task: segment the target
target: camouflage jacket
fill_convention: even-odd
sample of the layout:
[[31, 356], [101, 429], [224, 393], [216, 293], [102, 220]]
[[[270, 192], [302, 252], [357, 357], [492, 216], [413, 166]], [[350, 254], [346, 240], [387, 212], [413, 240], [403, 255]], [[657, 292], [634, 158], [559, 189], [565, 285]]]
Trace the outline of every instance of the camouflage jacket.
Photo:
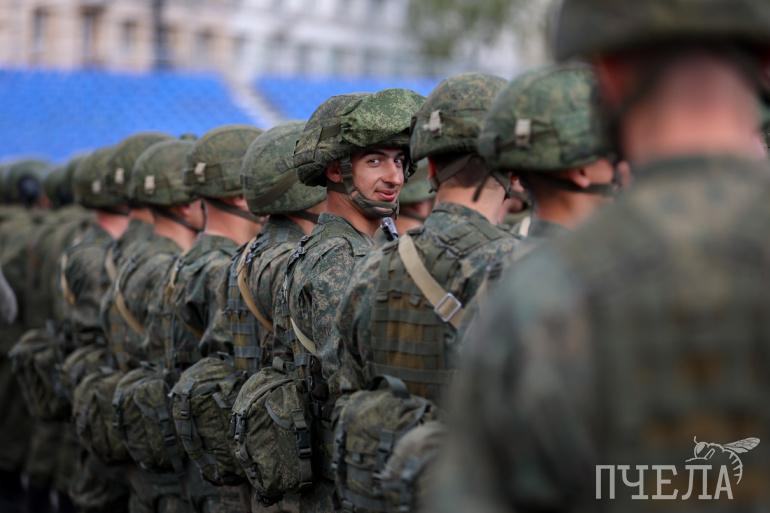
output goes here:
[[177, 268], [171, 284], [172, 288], [169, 300], [173, 313], [171, 337], [171, 346], [175, 354], [174, 360], [182, 359], [177, 363], [185, 367], [197, 361], [200, 357], [199, 343], [208, 326], [212, 323], [216, 314], [221, 309], [221, 285], [226, 279], [228, 266], [238, 247], [231, 239], [202, 233], [192, 247], [176, 264]]
[[[369, 254], [358, 266], [343, 297], [336, 322], [340, 338], [338, 348], [341, 367], [337, 378], [341, 392], [364, 389], [376, 375], [385, 373], [404, 379], [411, 392], [437, 400], [444, 387], [436, 383], [428, 383], [432, 371], [448, 371], [458, 368], [459, 348], [455, 327], [442, 321], [411, 279], [398, 253], [398, 242], [394, 242]], [[489, 266], [513, 252], [517, 240], [507, 232], [493, 225], [479, 212], [459, 204], [441, 203], [435, 207], [422, 228], [409, 232], [426, 267], [440, 285], [465, 305], [473, 299], [485, 277]], [[463, 254], [455, 253], [463, 233], [471, 241], [469, 250]], [[407, 375], [399, 375], [399, 370], [415, 376], [416, 382]], [[425, 373], [425, 382], [416, 378]]]
[[[680, 511], [758, 511], [770, 508], [770, 446], [764, 443], [770, 436], [767, 397], [770, 392], [769, 311], [766, 276], [770, 271], [770, 244], [766, 228], [770, 223], [770, 171], [766, 163], [716, 156], [673, 159], [637, 168], [634, 188], [577, 231], [543, 247], [511, 268], [502, 280], [488, 318], [467, 336], [467, 370], [454, 391], [453, 435], [432, 510], [448, 512], [559, 511], [648, 512], [655, 504], [629, 498], [640, 488], [618, 485], [615, 500], [609, 500], [609, 473], [598, 474], [596, 465], [675, 465], [677, 472], [658, 494], [678, 491], [681, 500], [667, 502], [664, 509]], [[685, 459], [716, 466], [705, 485], [712, 495], [718, 467], [726, 463], [734, 500], [697, 501], [703, 479], [697, 476], [690, 501], [681, 501], [693, 476], [685, 468]], [[728, 452], [716, 450], [712, 459], [693, 439], [720, 445], [755, 437], [763, 443], [742, 457], [743, 478], [739, 485]], [[645, 494], [656, 488], [654, 472], [649, 471]], [[594, 498], [601, 483], [602, 501]], [[637, 469], [629, 479], [636, 480], [641, 473]]]
[[118, 271], [132, 255], [136, 254], [153, 234], [153, 225], [137, 219], [131, 219], [126, 229], [119, 239], [115, 240], [108, 250], [107, 259], [105, 265], [109, 272], [111, 279], [115, 279]]
[[[282, 318], [283, 330], [291, 337], [291, 331], [287, 325], [293, 320], [299, 330], [313, 341], [317, 349], [317, 356], [321, 359], [324, 375], [328, 377], [338, 368], [335, 344], [337, 337], [334, 323], [339, 304], [350, 280], [353, 268], [374, 247], [371, 238], [359, 232], [344, 218], [328, 213], [322, 213], [317, 225], [309, 237], [304, 237], [289, 259], [282, 298], [285, 306], [279, 301], [274, 319]], [[284, 347], [292, 347], [292, 342], [276, 341]], [[277, 328], [276, 335], [280, 336]]]
[[248, 369], [246, 353], [251, 354], [249, 350], [240, 348], [259, 348], [260, 362], [254, 362], [259, 365], [272, 361], [274, 336], [272, 326], [269, 330], [259, 322], [249, 309], [238, 288], [238, 272], [241, 266], [255, 306], [266, 321], [271, 324], [275, 302], [282, 288], [288, 257], [304, 234], [300, 226], [284, 216], [272, 215], [264, 226], [259, 235], [240, 248], [233, 257], [228, 273], [228, 278], [221, 283], [222, 307], [218, 312], [214, 322], [208, 328], [202, 340], [202, 344], [220, 351], [226, 349], [234, 352], [236, 368], [252, 372], [258, 369]]
[[100, 304], [103, 296], [112, 283], [105, 265], [107, 252], [113, 241], [112, 236], [94, 222], [85, 232], [81, 241], [64, 252], [62, 274], [62, 290], [68, 305], [68, 318], [76, 347], [81, 347], [99, 341], [105, 341], [100, 320]]
[[137, 365], [140, 361], [149, 359], [144, 346], [145, 327], [149, 295], [162, 281], [162, 276], [158, 274], [159, 266], [155, 265], [149, 266], [145, 264], [159, 254], [177, 255], [180, 251], [179, 246], [172, 240], [152, 232], [143, 244], [133, 244], [133, 253], [123, 252], [122, 257], [123, 264], [119, 267], [117, 277], [112, 286], [103, 298], [101, 306], [101, 316], [103, 329], [119, 366], [125, 371]]

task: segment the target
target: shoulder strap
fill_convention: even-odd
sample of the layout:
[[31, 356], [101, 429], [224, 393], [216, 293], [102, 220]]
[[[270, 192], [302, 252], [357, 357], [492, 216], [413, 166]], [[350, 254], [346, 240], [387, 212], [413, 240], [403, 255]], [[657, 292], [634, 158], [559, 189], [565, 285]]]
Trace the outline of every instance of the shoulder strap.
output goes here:
[[64, 298], [70, 306], [74, 306], [76, 299], [69, 285], [66, 275], [66, 270], [68, 263], [68, 256], [66, 252], [62, 254], [60, 268], [60, 284]]
[[407, 272], [422, 293], [434, 307], [434, 311], [443, 321], [451, 324], [456, 329], [460, 328], [465, 311], [462, 304], [451, 292], [447, 292], [435, 279], [430, 273], [420, 258], [413, 240], [409, 234], [405, 234], [399, 239], [398, 251]]
[[255, 300], [247, 283], [246, 282], [246, 267], [245, 263], [250, 251], [244, 250], [239, 260], [237, 268], [237, 282], [238, 288], [249, 310], [256, 318], [262, 326], [263, 328], [272, 333], [273, 331], [272, 321], [267, 318], [257, 307]]
[[104, 265], [107, 274], [113, 283], [116, 279], [118, 273], [114, 258], [114, 251], [115, 245], [111, 244], [106, 253]]
[[129, 309], [126, 304], [125, 299], [120, 288], [119, 283], [117, 283], [115, 293], [115, 305], [123, 320], [139, 335], [144, 335], [145, 331], [143, 326]]
[[317, 355], [317, 347], [314, 341], [302, 332], [296, 323], [293, 318], [290, 317], [290, 322], [293, 330], [297, 338], [304, 348], [313, 355]]

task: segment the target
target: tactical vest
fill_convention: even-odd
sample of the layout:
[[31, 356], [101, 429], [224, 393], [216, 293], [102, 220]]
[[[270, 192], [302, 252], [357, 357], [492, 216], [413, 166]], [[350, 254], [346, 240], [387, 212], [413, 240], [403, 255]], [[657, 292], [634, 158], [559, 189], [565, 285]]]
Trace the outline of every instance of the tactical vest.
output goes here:
[[[294, 335], [289, 341], [294, 353], [294, 360], [290, 365], [304, 382], [308, 393], [310, 410], [315, 421], [314, 429], [315, 437], [313, 455], [324, 476], [333, 481], [334, 475], [331, 466], [334, 441], [334, 433], [332, 423], [332, 416], [334, 401], [330, 401], [328, 386], [322, 374], [322, 366], [318, 357], [315, 342], [302, 332], [295, 320], [291, 318], [289, 311], [290, 320]], [[290, 282], [295, 265], [319, 244], [333, 238], [342, 238], [347, 242], [353, 255], [358, 258], [365, 256], [372, 248], [359, 237], [353, 236], [349, 228], [336, 222], [317, 226], [312, 236], [306, 236], [301, 239], [298, 246], [289, 258], [283, 292], [288, 306], [290, 295]]]
[[[484, 269], [474, 269], [467, 258], [486, 245], [509, 235], [487, 222], [469, 217], [466, 223], [458, 223], [438, 233], [432, 234], [437, 240], [435, 244], [421, 245], [425, 250], [420, 259], [433, 278], [447, 293], [437, 305], [432, 304], [411, 277], [402, 260], [396, 243], [386, 246], [383, 251], [374, 303], [371, 313], [371, 360], [366, 363], [367, 379], [380, 375], [394, 376], [404, 381], [411, 392], [437, 402], [455, 372], [447, 359], [447, 348], [456, 342], [457, 330], [450, 322], [452, 313], [458, 311], [472, 300], [478, 290], [448, 290], [449, 285], [459, 282], [463, 287], [473, 275], [484, 275]], [[424, 231], [423, 227], [411, 235], [417, 239]]]
[[234, 353], [233, 358], [236, 369], [246, 371], [251, 375], [258, 371], [262, 365], [263, 353], [261, 331], [272, 333], [272, 312], [264, 312], [260, 310], [252, 292], [249, 288], [249, 278], [252, 273], [260, 274], [269, 263], [260, 258], [267, 249], [289, 242], [291, 233], [285, 230], [275, 231], [272, 237], [258, 236], [234, 256], [229, 270], [226, 306], [224, 312], [233, 337]]

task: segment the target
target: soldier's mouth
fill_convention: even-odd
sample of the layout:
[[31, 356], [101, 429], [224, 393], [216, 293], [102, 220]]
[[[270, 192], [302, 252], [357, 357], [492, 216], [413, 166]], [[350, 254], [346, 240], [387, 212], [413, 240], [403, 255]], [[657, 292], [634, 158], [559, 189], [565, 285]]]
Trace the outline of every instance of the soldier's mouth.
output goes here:
[[376, 194], [379, 200], [387, 202], [395, 202], [398, 196], [398, 191], [377, 191]]

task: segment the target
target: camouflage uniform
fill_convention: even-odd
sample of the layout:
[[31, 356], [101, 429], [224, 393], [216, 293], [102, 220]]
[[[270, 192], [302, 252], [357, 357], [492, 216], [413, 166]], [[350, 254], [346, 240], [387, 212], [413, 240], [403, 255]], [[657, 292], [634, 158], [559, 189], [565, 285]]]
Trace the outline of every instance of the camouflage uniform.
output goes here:
[[[298, 363], [303, 355], [311, 357], [299, 365], [307, 378], [319, 440], [315, 450], [322, 479], [302, 495], [299, 506], [302, 511], [328, 511], [332, 508], [331, 437], [331, 415], [337, 392], [325, 386], [321, 375], [328, 377], [337, 370], [336, 338], [334, 322], [341, 297], [351, 276], [350, 270], [373, 248], [372, 238], [356, 230], [346, 219], [330, 213], [323, 213], [310, 236], [303, 238], [289, 259], [283, 292], [275, 306], [276, 345], [293, 349], [293, 360]], [[353, 184], [351, 154], [369, 147], [407, 147], [411, 118], [424, 99], [411, 91], [393, 89], [374, 94], [355, 94], [332, 97], [319, 107], [309, 120], [295, 150], [294, 161], [300, 180], [307, 185], [322, 186], [350, 195], [355, 207], [367, 218], [380, 218], [392, 215], [397, 209], [397, 204], [373, 201], [363, 196]], [[342, 184], [328, 184], [325, 175], [327, 165], [339, 161], [343, 177]], [[409, 164], [404, 173], [411, 174], [412, 168]]]
[[23, 470], [33, 422], [26, 409], [21, 391], [13, 374], [8, 352], [29, 326], [26, 321], [30, 314], [26, 309], [28, 291], [26, 287], [26, 276], [27, 246], [31, 236], [38, 228], [45, 218], [42, 210], [31, 208], [41, 190], [41, 174], [47, 165], [38, 161], [20, 161], [9, 165], [0, 175], [2, 198], [4, 214], [0, 222], [0, 264], [10, 287], [16, 297], [17, 317], [10, 325], [4, 325], [0, 331], [0, 402], [3, 406], [3, 416], [0, 427], [0, 479], [3, 483], [2, 499], [13, 502], [19, 499], [19, 473]]
[[[174, 263], [166, 284], [165, 299], [155, 299], [159, 311], [154, 314], [154, 319], [165, 324], [166, 365], [175, 372], [183, 371], [200, 360], [204, 352], [227, 351], [227, 347], [208, 347], [199, 345], [206, 330], [214, 321], [217, 313], [223, 306], [221, 288], [226, 281], [229, 265], [238, 247], [231, 239], [203, 232], [192, 247]], [[240, 172], [243, 157], [250, 144], [262, 131], [250, 126], [233, 125], [216, 128], [197, 140], [188, 156], [183, 183], [214, 207], [231, 214], [246, 217], [251, 215], [221, 201], [220, 199], [242, 195]], [[188, 461], [186, 486], [196, 512], [223, 513], [242, 510], [243, 506], [242, 489], [237, 486], [214, 486], [203, 479], [196, 464]]]
[[[659, 493], [688, 490], [688, 472], [682, 472], [683, 461], [693, 455], [693, 438], [722, 444], [754, 436], [764, 440], [770, 435], [770, 423], [765, 402], [769, 391], [767, 337], [767, 295], [762, 277], [768, 270], [768, 170], [765, 162], [755, 162], [738, 155], [716, 155], [705, 153], [658, 157], [634, 169], [635, 181], [630, 192], [579, 230], [522, 260], [502, 282], [488, 320], [468, 339], [467, 372], [455, 392], [454, 435], [434, 504], [436, 511], [648, 511], [657, 507], [672, 511], [761, 511], [770, 508], [770, 453], [766, 444], [742, 455], [743, 480], [737, 487], [731, 474], [733, 500], [681, 500], [658, 503], [629, 499], [638, 489], [619, 486], [616, 500], [608, 500], [606, 473], [598, 477], [596, 465], [675, 465], [679, 472]], [[667, 53], [673, 40], [713, 49], [715, 42], [750, 42], [767, 50], [770, 13], [767, 2], [746, 1], [686, 2], [650, 1], [629, 10], [626, 4], [586, 0], [567, 0], [562, 7], [556, 47], [559, 57], [598, 55], [658, 42], [660, 52]], [[749, 65], [753, 57], [747, 47], [736, 55]], [[585, 27], [611, 27], [612, 36], [603, 30], [586, 32]], [[706, 463], [721, 466], [727, 460], [719, 455]], [[599, 484], [604, 487], [601, 502], [595, 499]], [[716, 201], [720, 206], [718, 216], [712, 212]], [[645, 493], [656, 486], [648, 480]], [[711, 494], [715, 483], [707, 482]]]
[[[67, 303], [67, 316], [71, 331], [74, 350], [64, 361], [62, 378], [67, 395], [72, 398], [75, 389], [86, 376], [103, 366], [112, 364], [106, 349], [106, 339], [101, 325], [99, 312], [102, 297], [111, 285], [111, 278], [105, 265], [109, 249], [113, 243], [112, 236], [94, 222], [85, 232], [81, 240], [66, 251], [62, 260], [62, 290]], [[73, 480], [70, 484], [69, 493], [74, 503], [83, 511], [105, 511], [115, 509], [123, 512], [129, 495], [121, 467], [109, 467], [82, 448]], [[80, 162], [73, 178], [74, 195], [77, 202], [87, 208], [123, 213], [124, 199], [109, 192], [106, 183], [108, 171], [107, 162], [115, 148], [108, 147], [97, 150]]]
[[[401, 379], [410, 393], [441, 405], [445, 389], [459, 365], [460, 344], [457, 335], [465, 314], [465, 307], [476, 295], [485, 279], [489, 267], [513, 251], [516, 241], [510, 234], [494, 225], [481, 213], [470, 206], [439, 202], [422, 227], [401, 235], [400, 239], [368, 255], [357, 267], [339, 307], [338, 318], [340, 371], [333, 380], [342, 393], [366, 390], [379, 375]], [[415, 117], [410, 148], [413, 158], [434, 158], [446, 156], [450, 162], [438, 170], [433, 184], [440, 191], [443, 183], [464, 170], [487, 171], [477, 155], [476, 140], [484, 115], [506, 82], [498, 77], [476, 74], [466, 74], [447, 79], [433, 91]], [[372, 492], [364, 497], [354, 490], [358, 475], [347, 473], [337, 475], [337, 488], [346, 510], [385, 511], [389, 507], [384, 503], [377, 505], [376, 485], [371, 486]], [[443, 292], [440, 297], [432, 298], [415, 275], [414, 261], [409, 261], [404, 247], [411, 244], [424, 271]], [[362, 418], [363, 412], [340, 413], [335, 440], [352, 440], [368, 428], [362, 426], [357, 433], [341, 416]], [[338, 402], [338, 409], [355, 408], [354, 400], [343, 397]], [[371, 416], [371, 423], [383, 424], [377, 414]], [[382, 458], [382, 467], [391, 456], [389, 451]], [[384, 468], [372, 468], [372, 474], [379, 474]], [[363, 408], [370, 408], [371, 401], [363, 401]], [[500, 182], [506, 187], [506, 180], [501, 175]], [[338, 456], [337, 468], [344, 465]], [[486, 180], [489, 173], [478, 172]]]
[[[237, 369], [254, 373], [264, 364], [269, 364], [274, 354], [273, 306], [282, 286], [286, 263], [291, 252], [304, 234], [300, 226], [286, 216], [291, 215], [314, 219], [306, 210], [322, 201], [326, 191], [320, 187], [308, 187], [301, 184], [291, 164], [295, 143], [305, 124], [300, 122], [291, 122], [276, 127], [259, 136], [250, 146], [242, 165], [242, 178], [245, 196], [253, 215], [270, 215], [269, 219], [257, 236], [239, 249], [232, 260], [223, 294], [223, 307], [204, 336], [204, 343], [211, 347], [233, 346], [234, 363]], [[261, 318], [256, 317], [250, 308], [256, 308]], [[240, 289], [245, 285], [248, 301]]]

